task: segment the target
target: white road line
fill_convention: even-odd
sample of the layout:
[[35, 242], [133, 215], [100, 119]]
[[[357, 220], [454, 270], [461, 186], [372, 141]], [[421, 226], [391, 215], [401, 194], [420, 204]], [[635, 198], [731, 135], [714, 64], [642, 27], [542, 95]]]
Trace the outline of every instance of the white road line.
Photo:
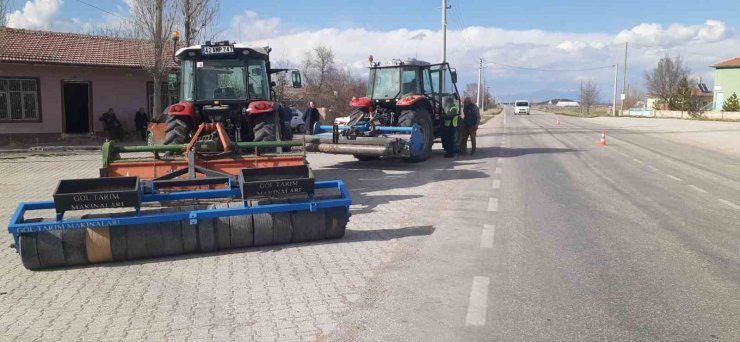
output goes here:
[[670, 178], [676, 181], [681, 181], [683, 180], [679, 178], [670, 174], [666, 174], [666, 177]]
[[641, 160], [634, 158], [633, 158], [633, 162], [634, 161], [640, 164], [644, 164], [643, 163]]
[[740, 206], [734, 203], [727, 200], [721, 199], [719, 199], [720, 202], [725, 204], [733, 208], [733, 209], [740, 210]]
[[694, 185], [689, 185], [687, 186], [697, 191], [704, 193], [708, 193], [707, 191]]
[[627, 157], [628, 157], [628, 154], [627, 154], [623, 152], [619, 152], [622, 156]]
[[493, 181], [492, 188], [495, 189], [499, 189], [501, 185], [501, 184], [500, 180], [496, 179], [494, 180]]
[[502, 169], [501, 167], [497, 167], [495, 170], [495, 174], [502, 174]]
[[494, 237], [495, 227], [494, 225], [484, 224], [484, 227], [482, 231], [481, 238], [480, 248], [490, 249], [493, 248], [494, 242]]
[[489, 198], [489, 200], [487, 210], [490, 212], [494, 212], [498, 211], [498, 199], [496, 198]]
[[503, 158], [498, 158], [497, 163], [499, 164], [503, 164], [504, 161]]
[[488, 296], [488, 290], [490, 281], [488, 277], [475, 276], [473, 279], [466, 318], [466, 326], [484, 326], [486, 321], [487, 302]]
[[650, 166], [646, 166], [651, 170], [657, 172], [661, 171], [657, 168], [653, 166], [649, 165]]

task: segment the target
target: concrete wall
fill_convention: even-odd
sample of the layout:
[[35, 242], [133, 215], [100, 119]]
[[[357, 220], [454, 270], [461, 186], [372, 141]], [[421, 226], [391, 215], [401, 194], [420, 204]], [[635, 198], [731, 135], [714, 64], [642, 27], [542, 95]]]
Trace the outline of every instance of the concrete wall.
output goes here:
[[[725, 101], [729, 97], [735, 92], [740, 97], [740, 68], [736, 68], [732, 69], [715, 69], [715, 87], [714, 110], [721, 110], [724, 101], [719, 100], [723, 97]], [[719, 99], [718, 96], [719, 94], [722, 94]]]
[[62, 80], [91, 81], [93, 131], [98, 132], [104, 131], [101, 123], [98, 119], [103, 112], [112, 106], [125, 129], [134, 130], [133, 116], [139, 107], [147, 107], [146, 85], [149, 78], [144, 71], [136, 69], [85, 67], [54, 66], [23, 64], [12, 64], [2, 63], [0, 67], [0, 77], [36, 77], [40, 79], [41, 102], [41, 122], [0, 122], [0, 135], [6, 134], [41, 134], [62, 133], [63, 126], [62, 93]]
[[[691, 117], [688, 113], [679, 111], [658, 111], [654, 110], [650, 111], [640, 111], [632, 110], [630, 111], [625, 111], [623, 115], [630, 116], [643, 116], [659, 118], [677, 118], [690, 119]], [[702, 118], [718, 120], [740, 120], [740, 112], [705, 111], [701, 114]]]

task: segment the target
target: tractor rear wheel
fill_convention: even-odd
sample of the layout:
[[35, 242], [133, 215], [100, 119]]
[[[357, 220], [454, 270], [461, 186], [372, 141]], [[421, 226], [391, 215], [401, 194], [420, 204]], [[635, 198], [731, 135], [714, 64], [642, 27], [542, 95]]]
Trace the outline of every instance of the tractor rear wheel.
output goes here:
[[164, 143], [165, 145], [176, 144], [187, 144], [190, 140], [190, 134], [192, 125], [192, 121], [190, 118], [178, 116], [173, 116], [171, 115], [167, 117], [166, 122], [167, 126], [165, 132], [165, 138]]
[[433, 126], [430, 114], [428, 112], [425, 107], [418, 107], [402, 111], [398, 121], [400, 127], [410, 127], [415, 124], [418, 125], [422, 133], [424, 146], [419, 153], [413, 154], [404, 160], [411, 162], [419, 162], [427, 160], [431, 154], [434, 136]]

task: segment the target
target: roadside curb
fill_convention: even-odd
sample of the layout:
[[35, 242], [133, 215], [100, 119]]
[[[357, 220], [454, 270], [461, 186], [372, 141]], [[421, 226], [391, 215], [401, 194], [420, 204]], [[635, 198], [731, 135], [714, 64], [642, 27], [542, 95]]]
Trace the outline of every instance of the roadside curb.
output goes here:
[[66, 152], [89, 151], [100, 151], [102, 147], [98, 146], [36, 146], [27, 148], [23, 149], [0, 149], [0, 153], [18, 153], [41, 152]]

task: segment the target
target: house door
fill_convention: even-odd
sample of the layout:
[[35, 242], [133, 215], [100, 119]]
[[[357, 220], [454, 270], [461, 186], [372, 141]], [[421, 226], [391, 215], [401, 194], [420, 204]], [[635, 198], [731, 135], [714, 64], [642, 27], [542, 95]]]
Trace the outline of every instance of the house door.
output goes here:
[[76, 134], [83, 133], [89, 133], [91, 129], [90, 86], [90, 82], [73, 82], [63, 81], [63, 99], [64, 133]]

